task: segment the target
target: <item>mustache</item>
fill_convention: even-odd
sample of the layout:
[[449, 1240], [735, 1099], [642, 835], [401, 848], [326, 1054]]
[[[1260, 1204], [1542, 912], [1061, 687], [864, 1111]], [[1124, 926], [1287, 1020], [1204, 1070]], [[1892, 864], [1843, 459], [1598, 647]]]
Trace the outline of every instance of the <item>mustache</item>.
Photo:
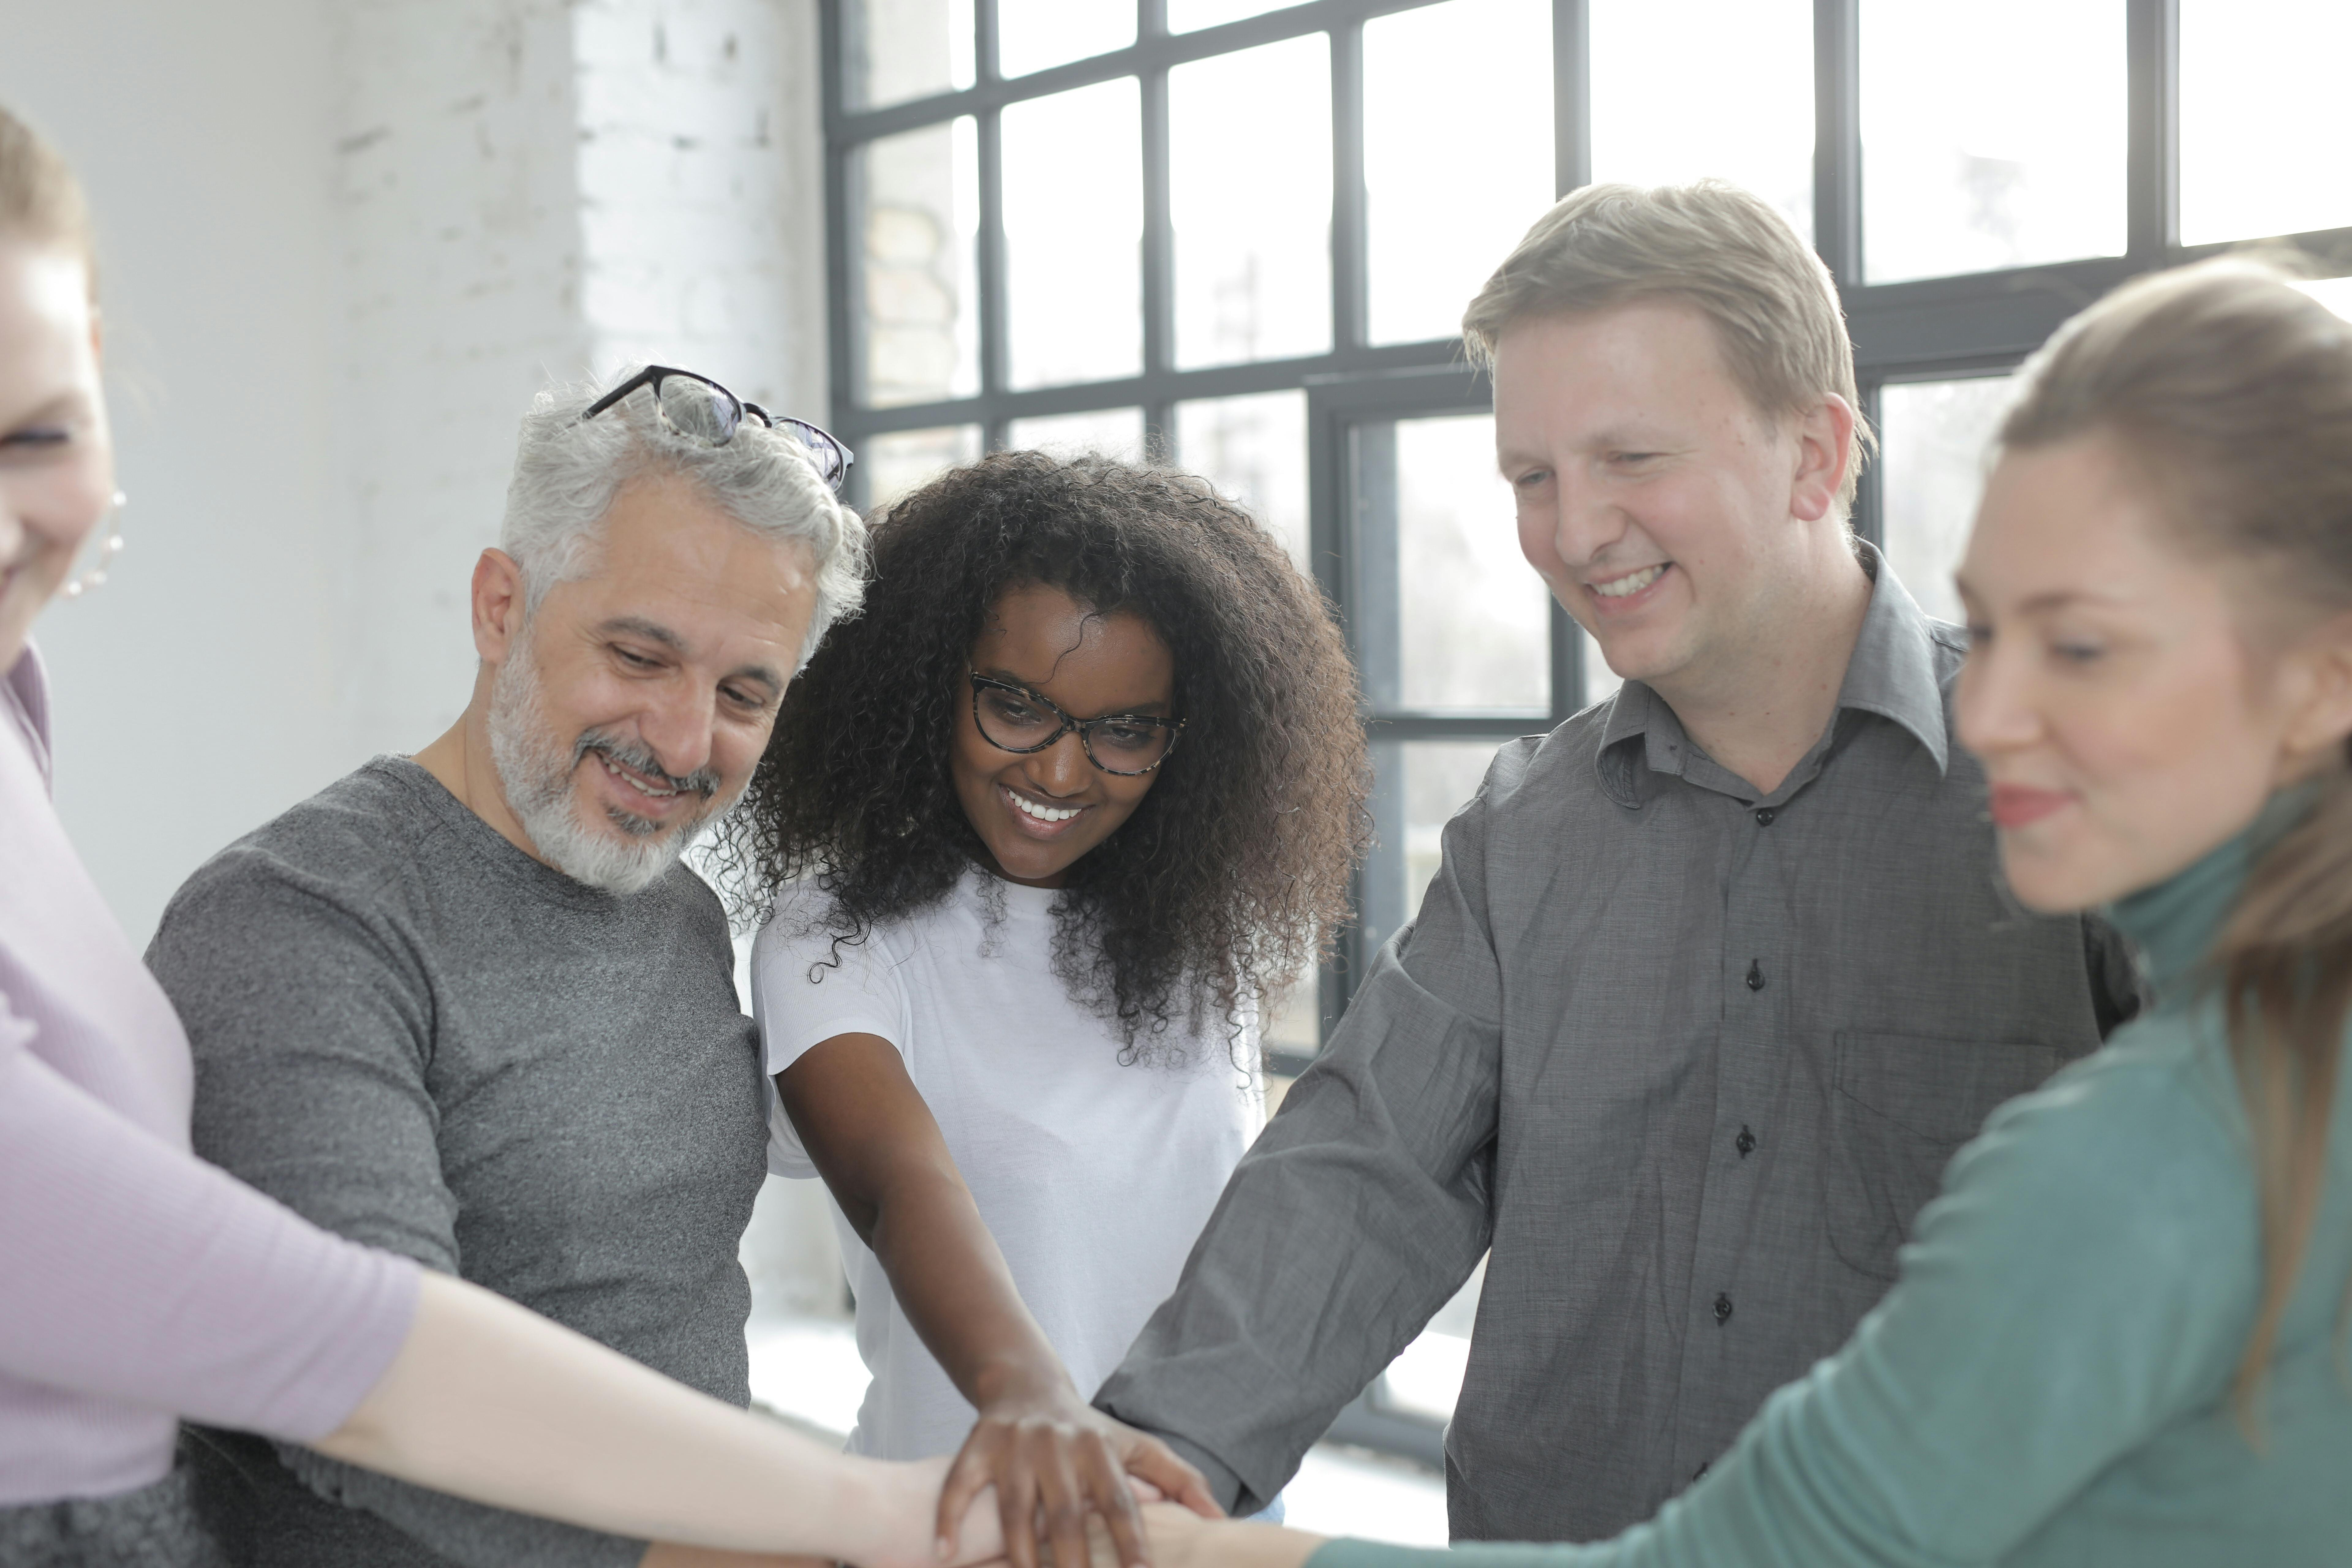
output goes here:
[[598, 730], [591, 730], [580, 735], [574, 749], [573, 766], [591, 754], [599, 754], [617, 764], [657, 782], [663, 788], [697, 795], [707, 800], [716, 795], [721, 782], [715, 769], [708, 765], [684, 776], [669, 774], [648, 747], [622, 742]]

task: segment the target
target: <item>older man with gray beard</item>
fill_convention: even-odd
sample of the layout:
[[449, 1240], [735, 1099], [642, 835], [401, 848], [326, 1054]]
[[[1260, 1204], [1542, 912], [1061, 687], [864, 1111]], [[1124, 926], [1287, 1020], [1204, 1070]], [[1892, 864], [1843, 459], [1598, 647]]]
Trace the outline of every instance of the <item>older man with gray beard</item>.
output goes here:
[[[748, 1285], [736, 1255], [764, 1168], [765, 1093], [754, 1033], [737, 1005], [729, 930], [717, 898], [677, 858], [697, 830], [737, 798], [761, 753], [786, 684], [826, 626], [858, 600], [864, 528], [832, 495], [848, 456], [820, 431], [769, 417], [699, 377], [654, 369], [598, 399], [547, 394], [524, 421], [501, 544], [475, 566], [470, 608], [480, 667], [468, 707], [453, 729], [413, 757], [382, 756], [231, 847], [198, 871], [171, 902], [148, 958], [184, 1020], [196, 1059], [195, 1148], [324, 1226], [487, 1286], [699, 1390], [746, 1405]], [[283, 1444], [198, 1431], [187, 1439], [200, 1506], [238, 1563], [349, 1568], [594, 1564], [623, 1568], [752, 1561], [608, 1537], [428, 1492]]]

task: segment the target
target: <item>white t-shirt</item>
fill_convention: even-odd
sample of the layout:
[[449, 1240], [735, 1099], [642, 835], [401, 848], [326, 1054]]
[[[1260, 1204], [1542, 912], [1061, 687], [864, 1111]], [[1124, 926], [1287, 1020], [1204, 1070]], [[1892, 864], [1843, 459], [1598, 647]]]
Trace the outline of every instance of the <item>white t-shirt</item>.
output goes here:
[[[841, 946], [838, 969], [820, 923], [827, 897], [807, 883], [785, 890], [753, 945], [753, 1005], [771, 1079], [815, 1045], [845, 1033], [873, 1033], [899, 1049], [1028, 1306], [1085, 1397], [1119, 1363], [1153, 1310], [1166, 1298], [1233, 1169], [1263, 1122], [1255, 1017], [1235, 1049], [1219, 1023], [1165, 1043], [1174, 1061], [1121, 1065], [1122, 1040], [1112, 1024], [1073, 1000], [1052, 967], [1054, 894], [972, 872], [940, 904]], [[850, 1440], [851, 1451], [899, 1460], [956, 1452], [976, 1415], [916, 1335], [876, 1258], [858, 1240], [836, 1205], [834, 1215], [856, 1300], [856, 1342], [873, 1377]], [[796, 1132], [772, 1097], [771, 1169], [787, 1177], [816, 1175]]]

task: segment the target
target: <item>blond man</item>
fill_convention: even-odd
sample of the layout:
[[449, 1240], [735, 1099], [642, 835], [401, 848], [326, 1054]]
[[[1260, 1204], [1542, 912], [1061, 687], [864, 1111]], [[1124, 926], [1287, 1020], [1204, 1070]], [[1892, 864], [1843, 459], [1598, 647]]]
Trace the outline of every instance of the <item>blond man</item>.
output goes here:
[[1488, 1258], [1481, 1308], [1446, 1451], [1451, 1527], [1456, 1539], [1589, 1540], [1646, 1518], [1723, 1452], [1768, 1393], [1840, 1344], [1895, 1277], [1895, 1253], [1949, 1156], [1992, 1108], [2088, 1050], [2134, 1005], [2129, 964], [2096, 921], [2027, 917], [2000, 894], [1980, 772], [1953, 739], [1950, 697], [1964, 635], [1927, 618], [1847, 519], [1864, 446], [1850, 345], [1829, 274], [1778, 214], [1747, 193], [1713, 181], [1681, 188], [1587, 187], [1545, 215], [1469, 306], [1464, 335], [1494, 373], [1499, 465], [1517, 497], [1521, 550], [1624, 681], [1613, 699], [1498, 753], [1477, 796], [1454, 817], [1418, 918], [1386, 944], [1328, 1047], [1236, 1172], [1178, 1286], [1097, 1397], [1105, 1410], [1171, 1440], [1242, 1510], [1271, 1500], [1333, 1417]]

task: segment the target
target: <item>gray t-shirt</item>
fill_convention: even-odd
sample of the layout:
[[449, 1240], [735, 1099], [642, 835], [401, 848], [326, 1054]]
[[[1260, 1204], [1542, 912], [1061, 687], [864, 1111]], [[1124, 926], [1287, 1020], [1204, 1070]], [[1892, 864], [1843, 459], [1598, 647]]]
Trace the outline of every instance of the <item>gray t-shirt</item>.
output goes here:
[[[682, 866], [635, 897], [618, 898], [578, 884], [516, 849], [413, 762], [381, 757], [231, 847], [197, 871], [168, 907], [147, 960], [184, 1019], [195, 1058], [194, 1149], [321, 1226], [489, 1288], [700, 1391], [746, 1405], [749, 1289], [737, 1253], [764, 1169], [765, 1127], [759, 1050], [732, 984], [732, 946], [716, 895]], [[196, 1431], [187, 1443], [202, 1510], [241, 1563], [358, 1568], [634, 1564], [645, 1545], [459, 1500], [257, 1438]]]

